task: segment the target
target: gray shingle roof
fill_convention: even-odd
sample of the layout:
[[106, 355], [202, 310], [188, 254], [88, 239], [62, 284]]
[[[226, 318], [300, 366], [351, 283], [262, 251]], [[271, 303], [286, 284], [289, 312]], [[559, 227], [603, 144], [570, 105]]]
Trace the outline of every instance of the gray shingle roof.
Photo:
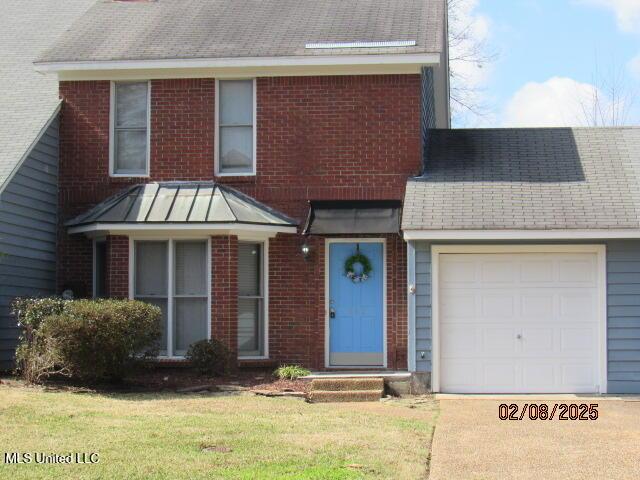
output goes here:
[[58, 106], [58, 86], [56, 76], [46, 76], [36, 72], [32, 63], [34, 59], [78, 17], [96, 0], [3, 0], [1, 5], [0, 24], [0, 191], [4, 186]]
[[[182, 59], [314, 55], [370, 54], [383, 53], [439, 53], [442, 49], [443, 9], [444, 0], [169, 0], [122, 2], [101, 0], [73, 25], [72, 29], [39, 58], [40, 62]], [[312, 42], [392, 41], [415, 40], [417, 46], [376, 49], [368, 48], [327, 50], [305, 50], [305, 44]]]
[[296, 221], [277, 211], [232, 188], [211, 182], [160, 182], [132, 186], [120, 192], [97, 205], [85, 213], [65, 223], [69, 227], [77, 227], [96, 223], [105, 224], [157, 224], [161, 223], [198, 224], [233, 223], [293, 227], [297, 225]]
[[561, 229], [640, 229], [640, 127], [596, 128], [437, 130], [432, 132], [425, 176], [408, 181], [404, 204], [402, 230], [478, 230], [525, 229], [538, 230]]

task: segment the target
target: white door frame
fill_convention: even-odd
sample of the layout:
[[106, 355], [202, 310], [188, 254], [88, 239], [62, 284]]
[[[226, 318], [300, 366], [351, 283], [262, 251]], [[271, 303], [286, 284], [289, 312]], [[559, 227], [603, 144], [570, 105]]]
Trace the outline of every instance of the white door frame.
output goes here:
[[512, 253], [595, 253], [597, 257], [598, 273], [598, 310], [599, 328], [598, 343], [599, 357], [598, 361], [599, 371], [599, 394], [607, 393], [607, 326], [606, 245], [588, 244], [583, 245], [578, 244], [574, 245], [432, 245], [431, 249], [432, 271], [432, 360], [431, 383], [433, 392], [440, 392], [440, 350], [439, 327], [439, 256], [443, 254]]
[[381, 368], [387, 368], [387, 267], [386, 262], [387, 256], [386, 247], [387, 245], [386, 238], [326, 238], [325, 241], [325, 309], [325, 367], [337, 369], [371, 369], [376, 367], [368, 366], [332, 366], [330, 363], [330, 318], [329, 314], [330, 276], [330, 245], [333, 243], [382, 243], [383, 253], [382, 261], [383, 265], [383, 302], [382, 306], [383, 312], [383, 364]]

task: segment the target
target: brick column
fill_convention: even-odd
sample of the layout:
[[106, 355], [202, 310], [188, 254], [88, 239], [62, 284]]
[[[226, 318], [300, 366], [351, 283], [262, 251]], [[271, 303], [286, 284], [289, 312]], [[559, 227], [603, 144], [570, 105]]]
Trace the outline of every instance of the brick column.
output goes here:
[[129, 238], [126, 236], [107, 236], [107, 256], [106, 260], [107, 276], [107, 292], [109, 297], [114, 298], [128, 298], [129, 294]]
[[233, 356], [237, 358], [237, 334], [238, 312], [238, 281], [237, 276], [238, 254], [238, 240], [236, 236], [214, 236], [211, 240], [211, 290], [211, 326], [212, 336], [227, 345]]

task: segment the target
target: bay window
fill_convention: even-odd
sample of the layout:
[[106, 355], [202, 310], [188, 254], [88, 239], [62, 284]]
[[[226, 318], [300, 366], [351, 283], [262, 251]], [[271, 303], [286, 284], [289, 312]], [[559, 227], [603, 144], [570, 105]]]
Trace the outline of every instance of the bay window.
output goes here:
[[209, 265], [208, 244], [207, 240], [139, 240], [134, 242], [133, 298], [159, 306], [162, 312], [162, 334], [160, 356], [180, 357], [185, 355], [187, 350], [192, 343], [209, 337], [209, 307], [210, 291], [208, 279]]

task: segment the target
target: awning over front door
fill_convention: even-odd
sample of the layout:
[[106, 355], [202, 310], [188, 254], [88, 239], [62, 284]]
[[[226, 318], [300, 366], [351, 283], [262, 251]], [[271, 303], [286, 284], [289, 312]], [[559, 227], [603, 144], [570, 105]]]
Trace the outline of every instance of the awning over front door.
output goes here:
[[401, 202], [396, 200], [372, 200], [370, 201], [310, 201], [310, 208], [304, 231], [305, 234], [327, 235], [332, 234], [375, 234], [400, 233]]
[[285, 215], [232, 188], [212, 182], [161, 182], [133, 186], [113, 196], [81, 215], [65, 223], [70, 233], [147, 231], [194, 230], [205, 232], [232, 233], [236, 231], [270, 233], [295, 233], [297, 222]]

